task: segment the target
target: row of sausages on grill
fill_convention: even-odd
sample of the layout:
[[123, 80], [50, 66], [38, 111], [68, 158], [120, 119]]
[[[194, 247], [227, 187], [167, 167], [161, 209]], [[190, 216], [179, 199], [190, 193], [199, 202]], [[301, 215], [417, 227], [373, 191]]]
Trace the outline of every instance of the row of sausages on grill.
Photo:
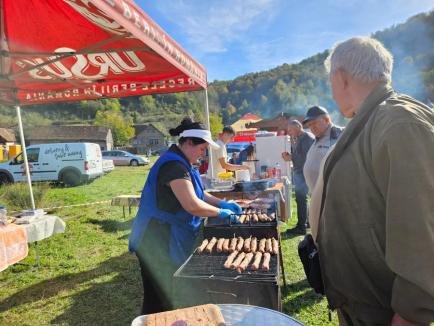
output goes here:
[[232, 253], [236, 251], [238, 252], [253, 253], [259, 252], [264, 253], [269, 253], [277, 256], [279, 246], [278, 241], [274, 238], [263, 238], [259, 240], [255, 237], [250, 237], [245, 239], [241, 237], [235, 237], [231, 239], [225, 238], [219, 238], [213, 237], [211, 240], [204, 239], [201, 245], [197, 248], [197, 252], [200, 254], [203, 252], [210, 254], [213, 252], [214, 246], [217, 253]]
[[267, 273], [270, 269], [270, 260], [271, 256], [269, 252], [263, 253], [259, 251], [255, 253], [250, 252], [248, 253], [235, 251], [229, 255], [224, 264], [225, 269], [236, 269], [238, 273], [244, 272], [248, 267], [252, 260], [254, 260], [250, 267], [252, 271], [256, 271], [260, 269], [261, 259], [262, 261], [261, 270]]
[[269, 222], [270, 222], [276, 219], [275, 213], [270, 213], [272, 214], [268, 215], [259, 210], [251, 209], [246, 209], [248, 210], [243, 210], [242, 214], [239, 217], [239, 224], [248, 223]]

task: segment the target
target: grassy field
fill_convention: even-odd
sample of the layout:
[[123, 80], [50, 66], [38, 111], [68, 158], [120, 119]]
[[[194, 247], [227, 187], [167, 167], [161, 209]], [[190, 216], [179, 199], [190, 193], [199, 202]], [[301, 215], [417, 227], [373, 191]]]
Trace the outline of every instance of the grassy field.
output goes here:
[[[134, 214], [123, 219], [122, 207], [112, 207], [107, 204], [57, 209], [53, 212], [67, 223], [66, 232], [52, 237], [39, 243], [40, 266], [35, 268], [35, 252], [32, 244], [27, 258], [21, 262], [0, 273], [0, 325], [128, 325], [139, 314], [142, 294], [139, 267], [135, 257], [127, 251], [128, 236]], [[337, 325], [337, 319], [334, 315], [332, 323], [328, 323], [326, 303], [324, 299], [315, 295], [306, 282], [296, 251], [301, 236], [283, 240], [283, 247], [287, 287], [282, 289], [282, 296], [284, 312], [308, 325]], [[117, 195], [124, 194], [138, 194], [143, 186], [150, 167], [117, 167], [113, 172], [87, 185], [73, 188], [53, 188], [49, 190], [47, 201], [50, 207], [108, 200]], [[295, 215], [287, 225], [292, 226], [296, 222]]]

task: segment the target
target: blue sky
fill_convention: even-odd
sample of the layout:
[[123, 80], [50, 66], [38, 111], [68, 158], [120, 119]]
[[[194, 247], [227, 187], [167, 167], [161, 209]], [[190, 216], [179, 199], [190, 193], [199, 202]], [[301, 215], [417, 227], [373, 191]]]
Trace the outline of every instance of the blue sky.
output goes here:
[[148, 14], [191, 55], [206, 67], [209, 81], [232, 79], [243, 74], [270, 69], [284, 63], [296, 63], [303, 59], [329, 48], [336, 42], [357, 35], [367, 35], [399, 23], [416, 14], [434, 9], [434, 0], [160, 0], [156, 1], [136, 0], [137, 4]]

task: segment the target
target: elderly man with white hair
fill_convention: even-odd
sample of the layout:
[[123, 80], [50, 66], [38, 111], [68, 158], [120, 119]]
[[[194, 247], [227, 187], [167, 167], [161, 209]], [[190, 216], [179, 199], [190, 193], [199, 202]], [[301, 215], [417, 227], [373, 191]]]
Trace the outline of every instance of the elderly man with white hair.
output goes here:
[[317, 243], [325, 292], [331, 309], [337, 309], [341, 325], [427, 325], [434, 320], [434, 113], [430, 108], [410, 97], [395, 93], [390, 86], [393, 62], [393, 57], [378, 40], [367, 37], [354, 37], [335, 46], [326, 61], [334, 99], [343, 115], [351, 120], [324, 164], [323, 179], [323, 191], [318, 228]]

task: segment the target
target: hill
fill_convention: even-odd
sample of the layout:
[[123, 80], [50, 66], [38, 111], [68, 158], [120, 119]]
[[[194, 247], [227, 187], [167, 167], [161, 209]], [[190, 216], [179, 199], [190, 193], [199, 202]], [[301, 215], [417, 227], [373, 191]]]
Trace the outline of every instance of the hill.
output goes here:
[[[224, 124], [231, 123], [247, 112], [258, 114], [263, 117], [271, 117], [280, 112], [295, 114], [304, 114], [306, 108], [312, 105], [319, 104], [330, 109], [335, 120], [343, 122], [332, 99], [328, 81], [323, 65], [327, 50], [295, 64], [284, 64], [271, 70], [247, 74], [228, 81], [215, 81], [210, 84], [208, 93], [211, 112], [222, 117]], [[122, 113], [127, 119], [136, 123], [152, 122], [163, 128], [174, 126], [183, 116], [188, 115], [204, 121], [204, 96], [202, 91], [193, 93], [182, 93], [97, 101], [87, 101], [33, 106], [24, 108], [24, 124], [35, 125], [48, 125], [54, 122], [61, 123], [93, 123], [97, 111], [113, 107], [119, 107]], [[406, 93], [424, 102], [434, 101], [434, 10], [431, 12], [414, 16], [403, 23], [372, 34], [393, 53], [395, 62], [393, 76], [394, 87], [397, 91]], [[15, 111], [4, 107], [0, 107], [0, 124], [8, 126], [15, 124]]]

